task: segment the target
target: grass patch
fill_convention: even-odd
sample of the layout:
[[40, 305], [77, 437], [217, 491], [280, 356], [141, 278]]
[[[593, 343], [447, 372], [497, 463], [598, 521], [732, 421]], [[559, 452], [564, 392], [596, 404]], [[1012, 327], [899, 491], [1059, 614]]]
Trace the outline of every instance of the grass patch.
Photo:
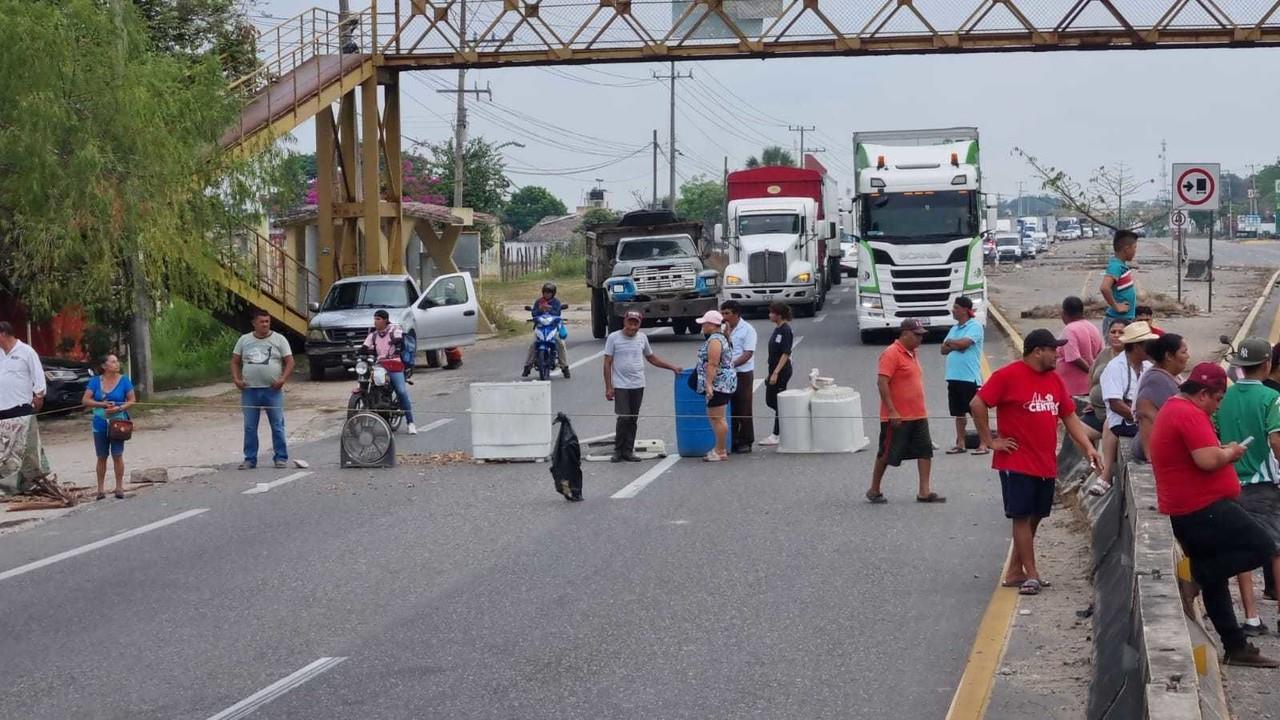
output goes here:
[[486, 295], [482, 294], [479, 300], [479, 304], [485, 315], [494, 326], [499, 336], [506, 337], [513, 336], [524, 329], [521, 324], [504, 311], [501, 304], [496, 302]]
[[557, 284], [557, 298], [577, 309], [589, 309], [590, 291], [586, 283], [583, 269], [580, 264], [574, 273], [555, 275], [549, 272], [526, 275], [518, 279], [506, 282], [487, 280], [480, 282], [480, 294], [483, 302], [495, 303], [500, 306], [514, 305], [523, 306], [531, 303], [540, 296], [542, 285], [549, 280]]
[[224, 325], [207, 312], [179, 299], [155, 318], [152, 327], [152, 355], [155, 386], [159, 390], [194, 386], [228, 378], [230, 354], [239, 335]]

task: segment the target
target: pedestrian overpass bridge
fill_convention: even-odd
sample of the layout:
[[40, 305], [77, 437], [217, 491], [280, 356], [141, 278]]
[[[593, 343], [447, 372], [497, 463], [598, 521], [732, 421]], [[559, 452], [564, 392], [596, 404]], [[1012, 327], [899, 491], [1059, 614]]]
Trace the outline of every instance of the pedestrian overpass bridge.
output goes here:
[[[399, 73], [406, 71], [606, 63], [829, 56], [1270, 47], [1280, 44], [1280, 0], [801, 0], [703, 0], [655, 2], [628, 0], [380, 0], [367, 9], [349, 14], [312, 9], [258, 35], [259, 66], [232, 86], [246, 102], [238, 123], [222, 137], [222, 147], [247, 155], [261, 150], [309, 119], [316, 118], [319, 260], [314, 269], [303, 263], [304, 249], [296, 237], [283, 244], [251, 232], [237, 241], [240, 271], [225, 274], [226, 285], [247, 302], [271, 310], [291, 332], [305, 334], [310, 287], [323, 294], [334, 280], [351, 273], [403, 272], [407, 239], [422, 222], [405, 222], [402, 194]], [[431, 228], [435, 241], [422, 241], [438, 269], [452, 269], [452, 249], [471, 214], [461, 210]]]

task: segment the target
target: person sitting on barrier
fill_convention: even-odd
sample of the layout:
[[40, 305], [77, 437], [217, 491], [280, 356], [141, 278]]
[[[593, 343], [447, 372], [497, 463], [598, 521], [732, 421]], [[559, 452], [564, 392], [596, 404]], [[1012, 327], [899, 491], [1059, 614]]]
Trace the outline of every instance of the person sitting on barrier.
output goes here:
[[[545, 282], [542, 288], [540, 297], [532, 305], [532, 316], [535, 320], [541, 315], [549, 313], [559, 317], [562, 311], [562, 302], [556, 297], [557, 289], [556, 283], [551, 282]], [[566, 347], [563, 339], [557, 336], [556, 341], [559, 366], [564, 378], [569, 379], [571, 375]], [[531, 373], [535, 361], [536, 341], [530, 343], [522, 376], [527, 378]]]
[[1111, 324], [1106, 335], [1106, 346], [1094, 359], [1090, 372], [1089, 407], [1082, 416], [1082, 421], [1091, 431], [1091, 437], [1095, 442], [1102, 436], [1105, 425], [1106, 405], [1102, 397], [1101, 376], [1107, 365], [1116, 355], [1123, 352], [1123, 343], [1120, 341], [1126, 322], [1122, 320], [1115, 320]]
[[1119, 437], [1136, 438], [1138, 432], [1134, 410], [1135, 398], [1139, 377], [1151, 364], [1147, 361], [1146, 343], [1155, 338], [1146, 322], [1135, 322], [1126, 325], [1120, 340], [1124, 347], [1123, 353], [1112, 359], [1103, 371], [1101, 383], [1103, 397], [1107, 404], [1106, 425], [1102, 440], [1103, 466], [1097, 480], [1089, 487], [1089, 493], [1096, 496], [1104, 494], [1111, 488], [1111, 480], [1119, 451]]
[[1178, 392], [1179, 378], [1188, 366], [1190, 357], [1189, 350], [1182, 336], [1167, 332], [1157, 339], [1149, 342], [1147, 346], [1147, 354], [1153, 365], [1142, 374], [1137, 387], [1135, 413], [1137, 417], [1139, 433], [1139, 442], [1132, 445], [1133, 459], [1139, 462], [1147, 462], [1150, 436], [1156, 414], [1167, 400]]
[[[1242, 488], [1239, 503], [1259, 525], [1266, 530], [1274, 542], [1280, 543], [1280, 480], [1280, 466], [1274, 454], [1280, 450], [1280, 393], [1261, 382], [1271, 373], [1271, 346], [1266, 339], [1251, 337], [1241, 342], [1237, 350], [1228, 356], [1229, 364], [1242, 369], [1243, 377], [1228, 389], [1213, 419], [1221, 442], [1249, 443], [1245, 455], [1234, 463], [1234, 470]], [[1259, 619], [1253, 591], [1252, 571], [1240, 574], [1237, 578], [1246, 617], [1243, 631], [1249, 635], [1266, 634], [1267, 629]], [[1280, 558], [1274, 558], [1272, 564], [1280, 562]]]
[[1273, 668], [1280, 667], [1280, 661], [1265, 656], [1249, 641], [1236, 620], [1228, 584], [1231, 577], [1264, 565], [1276, 554], [1276, 543], [1236, 500], [1242, 491], [1232, 464], [1244, 457], [1247, 449], [1238, 443], [1222, 445], [1209, 418], [1219, 408], [1228, 386], [1225, 370], [1212, 363], [1200, 363], [1193, 368], [1188, 378], [1157, 413], [1150, 441], [1151, 458], [1159, 512], [1170, 517], [1173, 533], [1188, 558], [1196, 590], [1202, 592], [1206, 611], [1225, 648], [1224, 664]]
[[[983, 445], [995, 449], [992, 466], [999, 474], [1005, 513], [1012, 523], [1013, 548], [1001, 583], [1006, 587], [1017, 587], [1022, 595], [1038, 595], [1043, 585], [1035, 560], [1034, 539], [1039, 523], [1051, 513], [1057, 475], [1057, 427], [1060, 420], [1067, 434], [1096, 470], [1102, 461], [1075, 412], [1074, 401], [1055, 370], [1058, 349], [1067, 343], [1067, 339], [1057, 339], [1048, 329], [1036, 329], [1023, 339], [1023, 360], [1012, 362], [993, 373], [971, 401], [970, 410]], [[995, 407], [1000, 437], [993, 439], [989, 424], [989, 409]]]
[[1153, 308], [1149, 305], [1137, 305], [1135, 309], [1135, 321], [1147, 322], [1152, 333], [1158, 336], [1164, 335], [1166, 331], [1156, 326], [1153, 321], [1154, 313]]

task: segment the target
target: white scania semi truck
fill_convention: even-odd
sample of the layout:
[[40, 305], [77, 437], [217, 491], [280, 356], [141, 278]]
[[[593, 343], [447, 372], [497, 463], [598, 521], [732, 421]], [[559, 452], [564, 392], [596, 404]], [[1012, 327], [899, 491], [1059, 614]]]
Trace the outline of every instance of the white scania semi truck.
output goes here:
[[860, 335], [864, 344], [898, 327], [904, 318], [916, 318], [928, 327], [947, 327], [955, 323], [949, 311], [959, 295], [972, 299], [979, 321], [985, 324], [987, 299], [980, 234], [987, 203], [982, 193], [978, 135], [976, 127], [854, 133], [853, 138], [855, 157], [855, 202], [859, 242], [857, 310]]

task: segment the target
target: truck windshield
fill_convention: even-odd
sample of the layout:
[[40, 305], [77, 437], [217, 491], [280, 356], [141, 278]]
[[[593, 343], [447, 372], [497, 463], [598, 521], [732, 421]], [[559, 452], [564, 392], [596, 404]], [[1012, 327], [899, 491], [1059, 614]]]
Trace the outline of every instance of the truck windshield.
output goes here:
[[795, 214], [755, 214], [747, 216], [741, 216], [738, 221], [738, 232], [739, 236], [766, 234], [798, 234], [800, 230], [800, 217]]
[[618, 261], [637, 261], [654, 259], [693, 256], [697, 254], [690, 240], [684, 237], [667, 237], [665, 238], [645, 238], [623, 241], [618, 250]]
[[416, 298], [410, 297], [409, 285], [406, 281], [391, 280], [387, 281], [355, 282], [337, 284], [332, 287], [320, 311], [329, 311], [397, 307], [406, 307], [412, 304]]
[[862, 225], [864, 236], [871, 239], [895, 243], [909, 243], [942, 238], [971, 237], [978, 232], [978, 216], [973, 193], [966, 191], [926, 191], [922, 192], [892, 193], [867, 196], [863, 202]]
[[1078, 222], [1073, 219], [1065, 220], [1059, 219], [1056, 224], [1056, 229], [1059, 231], [1065, 231], [1075, 229], [1078, 227]]

